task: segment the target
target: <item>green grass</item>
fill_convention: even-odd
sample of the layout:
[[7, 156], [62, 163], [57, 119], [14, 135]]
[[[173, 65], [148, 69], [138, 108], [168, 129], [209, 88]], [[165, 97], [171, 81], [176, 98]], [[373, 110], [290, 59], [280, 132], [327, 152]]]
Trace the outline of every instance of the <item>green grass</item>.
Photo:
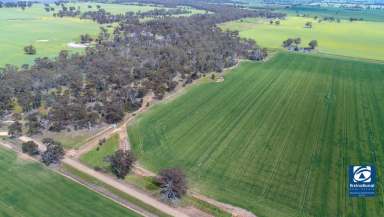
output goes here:
[[[155, 106], [147, 113], [140, 116], [133, 126], [129, 127], [129, 136], [134, 150], [142, 165], [154, 171], [169, 167], [181, 167], [186, 171], [192, 187], [219, 200], [249, 209], [259, 217], [336, 216], [361, 217], [380, 217], [384, 211], [383, 178], [384, 144], [384, 65], [380, 64], [289, 53], [281, 53], [266, 63], [245, 62], [226, 76], [223, 83], [206, 83], [193, 87], [186, 93], [173, 101]], [[349, 198], [347, 190], [347, 169], [350, 164], [363, 164], [372, 163], [376, 165], [378, 170], [378, 183], [377, 196], [373, 198]]]
[[281, 11], [291, 15], [295, 15], [298, 13], [301, 15], [319, 16], [323, 17], [328, 16], [332, 16], [336, 18], [342, 19], [357, 18], [362, 18], [366, 21], [371, 21], [384, 22], [384, 10], [376, 9], [368, 9], [346, 8], [328, 7], [306, 6], [294, 6], [294, 7], [287, 9]]
[[[95, 22], [88, 20], [81, 20], [77, 18], [57, 18], [52, 16], [52, 13], [48, 13], [44, 10], [44, 6], [40, 4], [36, 4], [32, 7], [24, 10], [13, 8], [0, 8], [0, 27], [1, 31], [0, 38], [0, 68], [6, 64], [22, 65], [23, 64], [31, 64], [36, 57], [52, 57], [57, 56], [58, 52], [62, 50], [69, 50], [73, 52], [82, 52], [82, 49], [78, 49], [67, 47], [69, 42], [79, 41], [80, 35], [87, 33], [97, 37], [100, 26]], [[111, 4], [99, 4], [104, 9], [113, 13], [123, 13], [129, 11], [137, 12], [138, 11], [146, 11], [154, 9], [154, 6], [123, 5]], [[95, 3], [77, 3], [75, 4], [69, 4], [76, 7], [80, 7], [81, 11], [96, 10]], [[28, 55], [24, 54], [23, 47], [31, 44], [37, 48], [37, 55]], [[87, 8], [88, 4], [93, 5], [92, 9]]]
[[0, 148], [0, 216], [41, 217], [63, 216], [68, 217], [86, 217], [125, 216], [136, 217], [140, 216], [125, 208], [85, 188], [78, 184], [50, 171], [35, 163], [28, 162], [18, 159], [14, 153]]
[[[322, 22], [318, 23], [312, 18], [308, 18], [288, 16], [286, 20], [282, 20], [279, 26], [269, 24], [267, 20], [252, 18], [241, 21], [235, 21], [226, 23], [221, 25], [222, 29], [239, 30], [242, 37], [255, 39], [259, 45], [271, 48], [281, 48], [282, 42], [288, 38], [301, 37], [302, 41], [302, 46], [307, 46], [308, 42], [313, 39], [318, 40], [319, 45], [318, 50], [323, 53], [377, 60], [384, 61], [384, 22], [352, 22], [344, 20], [339, 23]], [[309, 21], [313, 23], [313, 29], [304, 28], [305, 23]]]
[[86, 143], [88, 139], [101, 130], [102, 129], [96, 129], [88, 130], [84, 129], [82, 130], [74, 131], [74, 130], [67, 132], [68, 131], [56, 132], [44, 131], [44, 133], [38, 135], [35, 137], [41, 140], [44, 138], [51, 138], [59, 142], [63, 145], [65, 149], [77, 149]]
[[106, 170], [109, 166], [109, 163], [105, 162], [105, 158], [108, 156], [112, 155], [117, 149], [118, 151], [119, 143], [119, 136], [118, 134], [114, 134], [111, 138], [107, 139], [106, 143], [99, 147], [98, 149], [94, 149], [83, 155], [80, 160], [89, 166], [102, 168], [106, 168]]

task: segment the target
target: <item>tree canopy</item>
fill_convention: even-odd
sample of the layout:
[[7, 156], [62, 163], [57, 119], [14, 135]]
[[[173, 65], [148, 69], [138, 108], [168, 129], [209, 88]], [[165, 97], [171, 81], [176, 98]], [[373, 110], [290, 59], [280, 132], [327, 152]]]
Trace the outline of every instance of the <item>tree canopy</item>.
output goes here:
[[64, 156], [65, 152], [63, 147], [61, 143], [54, 140], [50, 138], [46, 138], [42, 140], [44, 141], [43, 142], [46, 146], [46, 151], [42, 153], [41, 157], [41, 161], [46, 165], [49, 166], [50, 164], [54, 164], [59, 163]]
[[116, 175], [116, 177], [120, 179], [124, 179], [127, 174], [131, 171], [136, 160], [136, 158], [131, 151], [128, 151], [118, 150], [111, 156], [108, 159], [110, 163], [112, 173]]
[[160, 171], [158, 176], [156, 178], [156, 183], [160, 186], [162, 198], [167, 201], [171, 203], [175, 203], [185, 195], [187, 191], [187, 184], [186, 177], [182, 170], [180, 169], [174, 168], [170, 168], [172, 169], [164, 169]]

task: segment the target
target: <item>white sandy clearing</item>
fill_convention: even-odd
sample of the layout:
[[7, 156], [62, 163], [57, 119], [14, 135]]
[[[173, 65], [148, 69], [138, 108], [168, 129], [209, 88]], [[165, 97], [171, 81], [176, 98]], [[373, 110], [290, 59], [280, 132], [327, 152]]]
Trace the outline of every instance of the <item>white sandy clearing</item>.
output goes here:
[[219, 83], [224, 82], [224, 77], [218, 77], [220, 78], [216, 79], [216, 83]]
[[5, 124], [12, 124], [16, 121], [11, 120], [7, 120], [2, 122]]
[[73, 42], [71, 42], [67, 44], [68, 47], [73, 48], [85, 48], [89, 46], [89, 43], [82, 44]]
[[36, 40], [36, 42], [49, 42], [49, 40], [45, 39], [39, 39], [41, 40]]

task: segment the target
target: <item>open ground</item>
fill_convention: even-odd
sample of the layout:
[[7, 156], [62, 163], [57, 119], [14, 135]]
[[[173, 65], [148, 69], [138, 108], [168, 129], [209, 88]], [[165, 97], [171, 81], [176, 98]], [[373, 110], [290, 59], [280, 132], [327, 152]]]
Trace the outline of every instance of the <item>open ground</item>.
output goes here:
[[169, 167], [180, 167], [187, 171], [192, 185], [203, 193], [225, 202], [249, 209], [259, 216], [285, 217], [290, 216], [354, 216], [379, 217], [384, 212], [383, 203], [383, 184], [379, 178], [376, 198], [354, 200], [347, 195], [347, 167], [351, 164], [374, 163], [378, 169], [378, 178], [383, 174], [383, 148], [380, 144], [384, 143], [384, 117], [382, 113], [384, 106], [384, 65], [356, 61], [288, 53], [281, 53], [266, 63], [244, 63], [225, 77], [225, 81], [220, 83], [205, 83], [193, 88], [187, 93], [173, 101], [153, 107], [148, 113], [139, 117], [136, 122], [129, 130], [129, 137], [141, 164], [154, 171]]

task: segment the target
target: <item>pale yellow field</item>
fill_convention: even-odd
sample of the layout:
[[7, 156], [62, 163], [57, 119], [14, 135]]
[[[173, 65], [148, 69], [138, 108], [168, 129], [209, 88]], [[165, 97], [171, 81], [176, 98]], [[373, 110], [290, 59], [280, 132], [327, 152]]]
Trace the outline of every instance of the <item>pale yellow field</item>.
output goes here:
[[[241, 36], [243, 37], [255, 39], [259, 45], [271, 48], [280, 48], [283, 41], [290, 37], [302, 37], [302, 46], [307, 46], [308, 42], [313, 39], [318, 40], [319, 46], [318, 50], [324, 53], [361, 58], [379, 60], [384, 60], [384, 22], [351, 22], [343, 19], [340, 23], [333, 22], [333, 23], [324, 21], [319, 23], [312, 18], [307, 18], [290, 16], [286, 19], [280, 21], [281, 25], [269, 24], [268, 20], [263, 19], [251, 18], [240, 21], [229, 22], [221, 25], [222, 29], [239, 30]], [[304, 28], [305, 22], [312, 22], [313, 29]]]

